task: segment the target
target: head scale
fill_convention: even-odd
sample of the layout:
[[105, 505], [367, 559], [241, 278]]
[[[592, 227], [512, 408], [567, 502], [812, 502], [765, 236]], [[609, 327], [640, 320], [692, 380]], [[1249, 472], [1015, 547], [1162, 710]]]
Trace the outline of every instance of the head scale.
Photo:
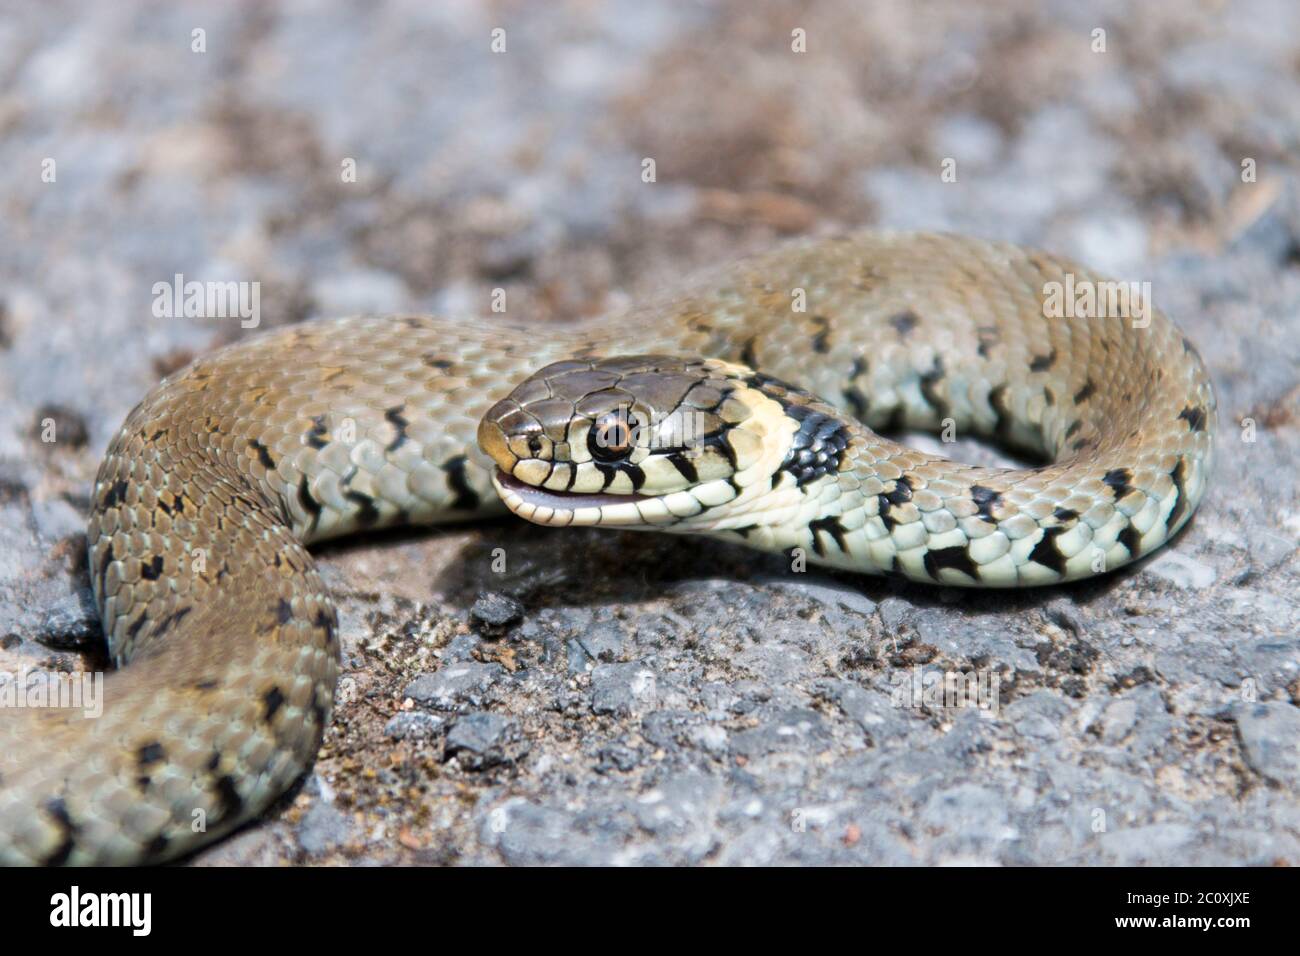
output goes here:
[[478, 430], [479, 445], [497, 463], [496, 488], [513, 512], [540, 524], [595, 524], [637, 527], [700, 526], [711, 510], [734, 500], [762, 476], [769, 480], [789, 449], [792, 424], [777, 403], [752, 386], [752, 371], [720, 361], [656, 356], [555, 362], [531, 376], [485, 413]]

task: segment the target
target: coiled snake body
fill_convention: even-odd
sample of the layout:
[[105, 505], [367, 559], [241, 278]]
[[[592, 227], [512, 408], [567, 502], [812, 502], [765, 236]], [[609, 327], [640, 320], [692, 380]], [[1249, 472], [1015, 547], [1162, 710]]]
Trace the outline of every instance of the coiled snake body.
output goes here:
[[[957, 236], [870, 234], [791, 245], [594, 328], [521, 331], [417, 316], [355, 318], [296, 326], [218, 351], [159, 384], [127, 418], [99, 469], [88, 532], [90, 572], [110, 651], [123, 669], [110, 677], [98, 720], [63, 709], [0, 711], [0, 860], [11, 863], [117, 863], [167, 860], [219, 836], [265, 809], [312, 761], [331, 712], [338, 661], [336, 613], [305, 545], [360, 529], [472, 519], [506, 506], [541, 524], [608, 524], [710, 533], [765, 550], [800, 550], [813, 562], [965, 587], [1035, 585], [1108, 571], [1160, 546], [1187, 520], [1202, 495], [1210, 467], [1216, 402], [1204, 366], [1189, 342], [1157, 311], [1143, 328], [1125, 316], [1045, 316], [1047, 283], [1099, 281], [1049, 254]], [[1040, 452], [1053, 463], [1025, 470], [975, 468], [908, 449], [869, 429], [943, 428]]]

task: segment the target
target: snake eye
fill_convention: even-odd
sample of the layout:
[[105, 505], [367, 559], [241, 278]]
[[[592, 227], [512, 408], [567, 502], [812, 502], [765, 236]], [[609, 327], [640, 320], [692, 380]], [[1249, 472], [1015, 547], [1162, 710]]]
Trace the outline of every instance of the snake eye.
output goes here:
[[607, 462], [615, 461], [626, 457], [632, 450], [635, 444], [634, 435], [635, 423], [630, 420], [626, 410], [621, 409], [607, 414], [596, 421], [588, 433], [588, 449], [594, 459]]

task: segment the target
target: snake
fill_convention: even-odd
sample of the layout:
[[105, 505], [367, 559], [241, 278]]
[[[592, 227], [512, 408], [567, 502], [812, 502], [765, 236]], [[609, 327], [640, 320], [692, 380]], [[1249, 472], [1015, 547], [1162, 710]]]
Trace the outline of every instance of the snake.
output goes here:
[[[1186, 523], [1203, 495], [1211, 468], [1217, 404], [1205, 364], [1190, 341], [1157, 309], [1052, 309], [1051, 290], [1110, 287], [1086, 269], [1044, 251], [952, 234], [863, 232], [794, 241], [683, 282], [596, 322], [521, 325], [421, 315], [357, 316], [274, 328], [201, 357], [151, 390], [112, 437], [93, 486], [87, 536], [89, 574], [111, 661], [102, 714], [92, 718], [69, 708], [0, 709], [0, 861], [12, 864], [140, 864], [179, 858], [259, 816], [311, 766], [331, 717], [340, 665], [339, 618], [308, 547], [325, 539], [385, 527], [470, 521], [507, 510], [540, 525], [613, 527], [696, 533], [790, 556], [793, 574], [803, 562], [951, 587], [1003, 588], [1053, 584], [1107, 573], [1160, 547]], [[976, 467], [914, 449], [885, 436], [916, 430], [981, 439], [1028, 455], [1021, 468]]]

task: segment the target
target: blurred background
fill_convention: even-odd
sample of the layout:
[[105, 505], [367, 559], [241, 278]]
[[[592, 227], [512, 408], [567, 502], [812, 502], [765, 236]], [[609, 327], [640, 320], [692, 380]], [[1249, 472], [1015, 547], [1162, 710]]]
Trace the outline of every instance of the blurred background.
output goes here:
[[[348, 312], [412, 310], [485, 316], [493, 288], [507, 289], [512, 319], [545, 323], [600, 315], [694, 270], [796, 236], [860, 227], [949, 229], [1043, 246], [1123, 279], [1152, 281], [1156, 302], [1181, 324], [1211, 363], [1228, 438], [1251, 416], [1267, 440], [1229, 450], [1182, 555], [1129, 579], [1135, 593], [1066, 592], [1065, 605], [1090, 603], [1104, 652], [1065, 665], [1023, 650], [1076, 631], [1015, 635], [1021, 605], [986, 605], [985, 658], [1036, 678], [1053, 728], [1092, 693], [1119, 693], [1118, 674], [1146, 665], [1168, 699], [1272, 672], [1272, 662], [1247, 662], [1260, 636], [1295, 637], [1296, 562], [1300, 251], [1295, 159], [1300, 153], [1300, 7], [1289, 0], [1147, 3], [1010, 0], [1003, 2], [573, 2], [29, 3], [0, 3], [0, 650], [12, 660], [76, 661], [33, 642], [33, 635], [88, 643], [96, 633], [81, 568], [89, 486], [107, 438], [150, 385], [210, 347], [249, 335], [236, 320], [155, 319], [152, 285], [173, 278], [260, 281], [262, 328]], [[1033, 794], [1093, 785], [1077, 779], [1090, 737], [1034, 785], [1012, 771], [992, 783], [982, 762], [967, 767], [985, 790], [960, 796], [1000, 823], [986, 831], [951, 823], [939, 800], [929, 836], [896, 836], [931, 796], [875, 790], [882, 766], [865, 767], [815, 841], [738, 836], [751, 824], [717, 816], [746, 793], [726, 777], [726, 734], [648, 742], [617, 723], [594, 736], [589, 746], [662, 753], [695, 775], [668, 798], [713, 808], [673, 829], [635, 818], [615, 844], [672, 862], [717, 858], [910, 861], [1143, 862], [1132, 840], [1107, 839], [1063, 818], [1007, 821], [1007, 813], [1054, 813]], [[515, 534], [552, 566], [556, 541], [510, 527], [324, 555], [327, 572], [345, 595], [345, 625], [359, 648], [414, 606], [421, 626], [464, 635], [478, 572], [446, 570], [447, 560]], [[445, 859], [416, 823], [366, 849], [377, 802], [343, 784], [381, 734], [407, 672], [372, 674], [358, 649], [349, 699], [389, 700], [368, 717], [344, 707], [342, 728], [291, 815], [298, 843], [254, 843], [243, 858], [309, 858], [329, 852]], [[1233, 800], [1234, 772], [1273, 791], [1245, 816], [1253, 837], [1197, 845], [1211, 862], [1295, 852], [1294, 766], [1259, 770], [1247, 740], [1232, 735], [1176, 784], [1151, 782], [1149, 752], [1130, 771], [1142, 822], [1185, 828], [1151, 843], [1157, 861], [1180, 863], [1220, 816], [1197, 801]], [[510, 849], [481, 825], [495, 791], [476, 790], [481, 808], [422, 812], [463, 824], [453, 857], [547, 862], [545, 834], [583, 829], [559, 810], [535, 818], [539, 842]], [[616, 798], [631, 800], [659, 777], [603, 778], [590, 754], [567, 779], [533, 766], [532, 784], [581, 804], [613, 778]], [[613, 618], [662, 587], [655, 560], [692, 560], [681, 545], [639, 541], [647, 591], [610, 595]], [[899, 617], [876, 603], [934, 604], [869, 586], [854, 598], [871, 634], [900, 632]], [[790, 595], [760, 582], [729, 622], [764, 627]], [[1173, 656], [1161, 672], [1139, 633], [1155, 627], [1214, 652]], [[619, 564], [625, 539], [581, 536], [573, 563]], [[934, 619], [928, 645], [961, 658], [974, 641]], [[706, 549], [712, 573], [745, 577], [754, 559]], [[1150, 746], [1174, 767], [1196, 763], [1172, 732]], [[545, 623], [563, 656], [591, 621]], [[609, 836], [599, 829], [574, 851], [575, 862], [605, 861]], [[923, 751], [937, 732], [923, 721], [893, 731]], [[787, 676], [797, 686], [820, 675], [819, 650]], [[835, 724], [823, 743], [842, 758], [857, 746]], [[1281, 710], [1260, 733], [1283, 741], [1295, 722]], [[605, 662], [649, 654], [634, 633]], [[753, 773], [755, 794], [802, 786]], [[379, 571], [405, 605], [366, 592]], [[785, 820], [785, 804], [773, 798], [754, 819]], [[696, 710], [704, 692], [686, 681], [681, 707]], [[1172, 812], [1154, 793], [1172, 786], [1184, 803]], [[41, 443], [40, 422], [56, 419], [60, 441]], [[1299, 696], [1281, 679], [1267, 686], [1279, 702]], [[844, 842], [869, 817], [883, 829]], [[1005, 836], [1026, 824], [1049, 837]]]

